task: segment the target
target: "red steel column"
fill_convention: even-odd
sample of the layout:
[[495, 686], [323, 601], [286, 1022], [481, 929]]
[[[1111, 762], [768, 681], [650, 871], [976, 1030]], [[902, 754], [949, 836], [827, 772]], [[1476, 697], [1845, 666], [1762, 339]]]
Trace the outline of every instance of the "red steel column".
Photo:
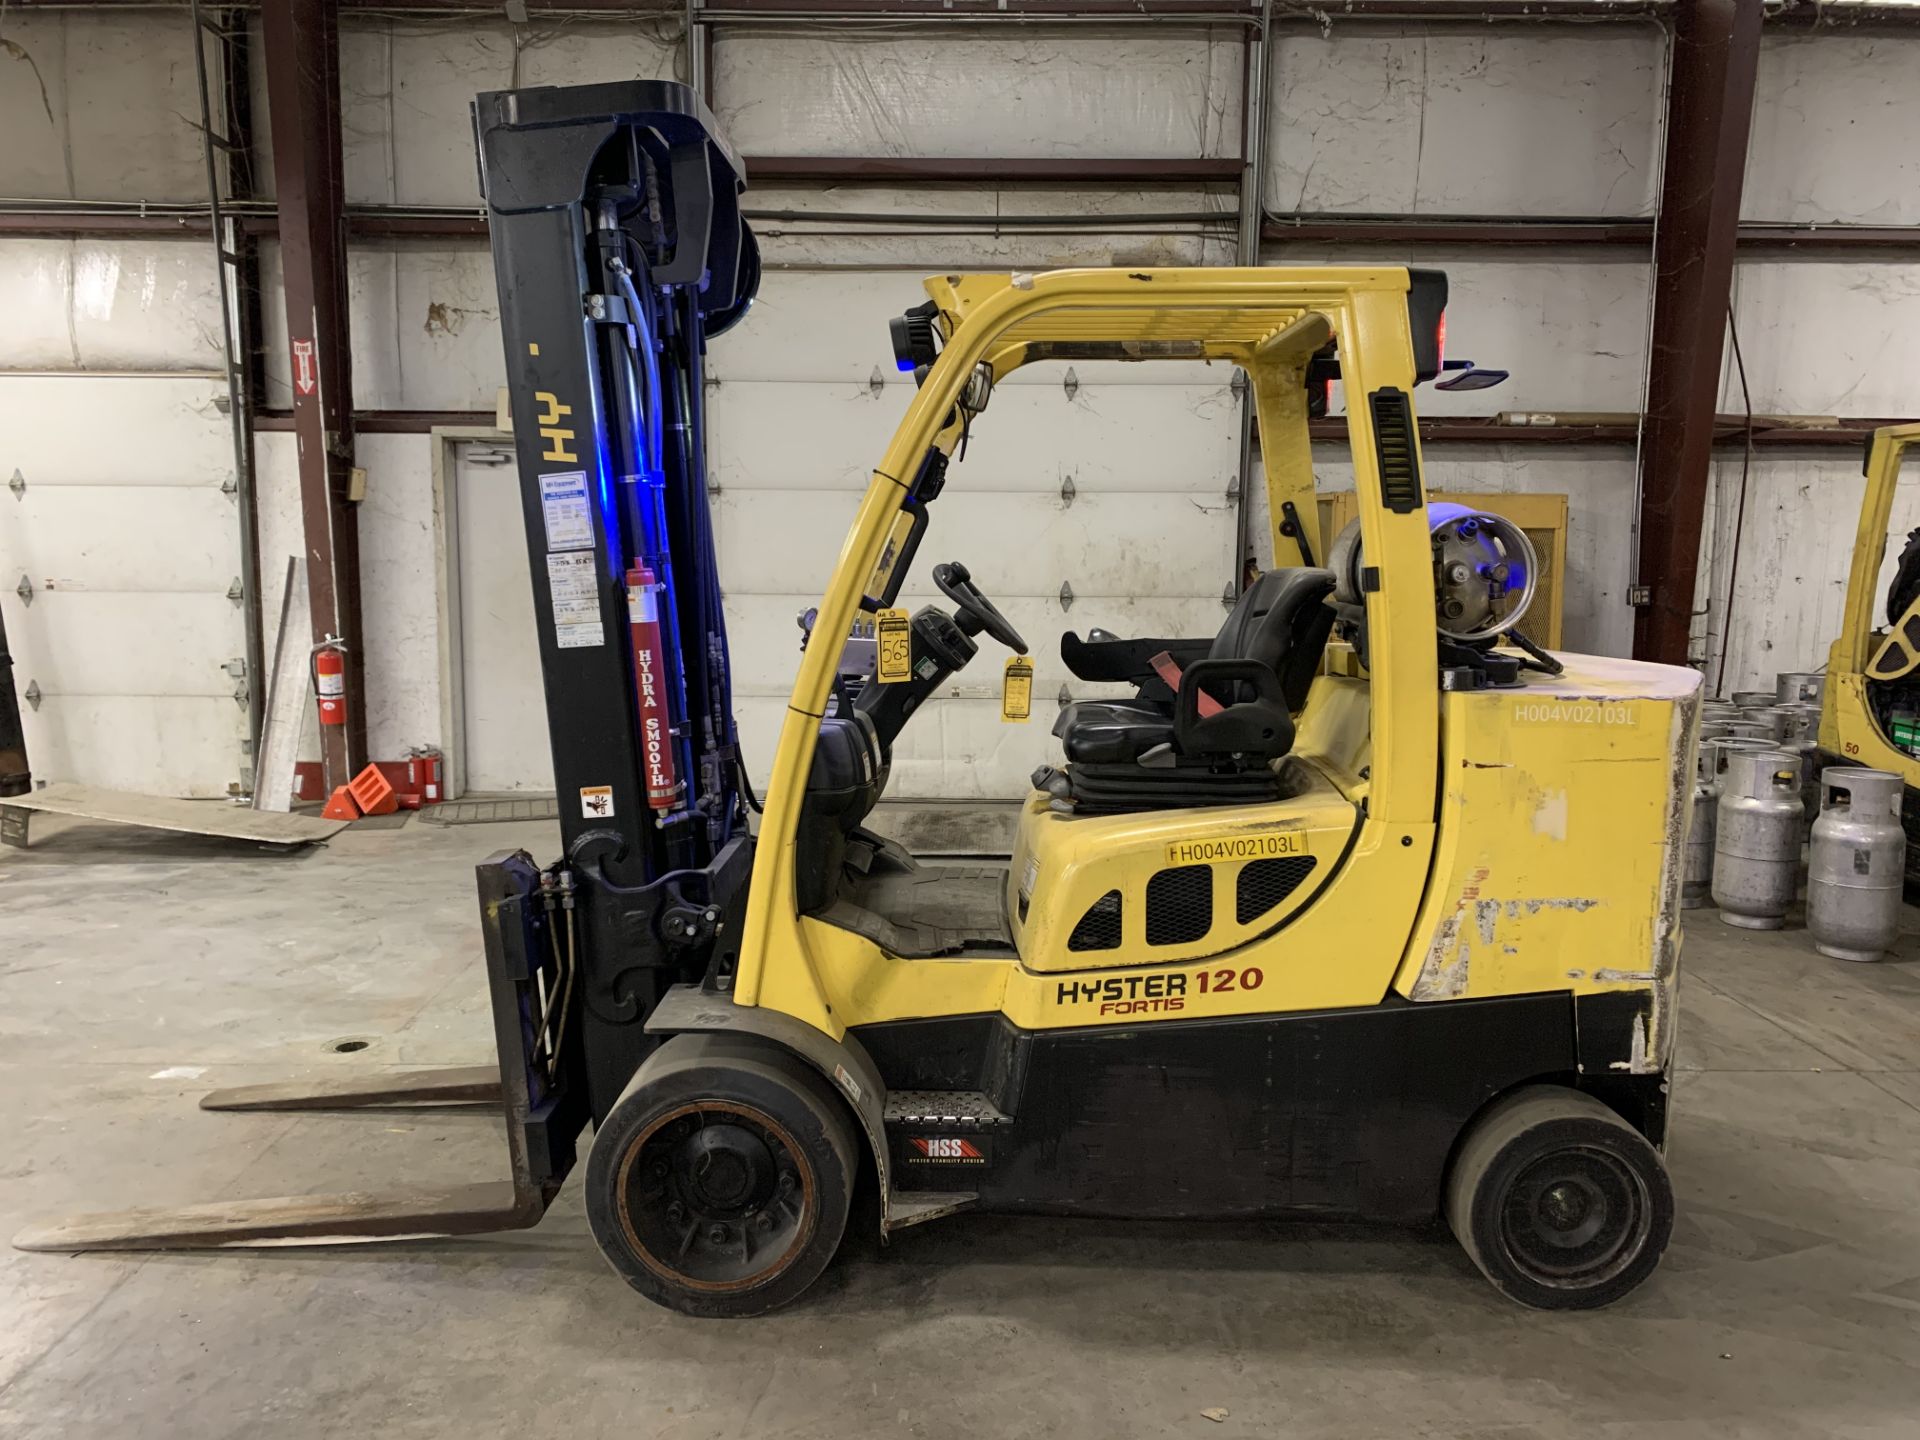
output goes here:
[[1660, 216], [1655, 244], [1654, 309], [1641, 475], [1637, 582], [1647, 597], [1635, 616], [1634, 656], [1676, 665], [1687, 661], [1697, 569], [1762, 24], [1763, 0], [1681, 0], [1676, 16]]
[[347, 724], [321, 727], [326, 785], [344, 785], [366, 762], [364, 651], [362, 642], [357, 505], [349, 499], [353, 444], [339, 79], [338, 0], [276, 0], [262, 7], [264, 52], [284, 285], [313, 642], [335, 637], [347, 646]]

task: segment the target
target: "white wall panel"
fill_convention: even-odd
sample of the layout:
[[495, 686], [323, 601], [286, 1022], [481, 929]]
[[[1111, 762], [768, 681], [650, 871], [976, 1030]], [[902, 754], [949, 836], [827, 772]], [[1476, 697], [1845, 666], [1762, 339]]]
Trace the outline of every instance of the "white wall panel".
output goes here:
[[0, 19], [0, 168], [0, 196], [41, 199], [205, 201], [206, 189], [200, 137], [191, 21], [183, 8], [113, 13], [80, 9], [21, 13], [17, 8]]
[[[356, 409], [492, 410], [505, 373], [494, 276], [489, 252], [482, 246], [433, 246], [402, 242], [386, 246], [358, 245], [349, 254], [349, 322], [353, 343], [353, 382]], [[263, 329], [267, 405], [278, 409], [291, 406], [283, 273], [277, 244], [262, 245]]]
[[[400, 759], [410, 747], [446, 744], [441, 734], [435, 539], [431, 473], [433, 437], [420, 434], [370, 434], [356, 437], [356, 461], [368, 471], [367, 496], [359, 511], [368, 744], [375, 758]], [[289, 432], [266, 432], [256, 437], [256, 482], [258, 494], [263, 607], [269, 650], [280, 613], [287, 558], [304, 552], [295, 439]], [[308, 619], [303, 614], [293, 621], [301, 636], [307, 635]]]
[[[1423, 250], [1417, 263], [1444, 271], [1449, 279], [1446, 355], [1512, 371], [1510, 380], [1492, 390], [1450, 393], [1421, 386], [1414, 401], [1421, 415], [1477, 415], [1513, 410], [1631, 411], [1640, 407], [1650, 308], [1650, 266], [1644, 262], [1603, 260], [1552, 251], [1489, 260], [1485, 251]], [[1262, 249], [1268, 264], [1407, 264], [1406, 254], [1270, 244]]]
[[[464, 14], [453, 21], [347, 16], [341, 26], [342, 137], [346, 199], [352, 204], [480, 205], [469, 105], [477, 93], [520, 86], [579, 84], [636, 79], [672, 78], [678, 54], [657, 20], [613, 21], [575, 17], [521, 27]], [[270, 155], [271, 137], [262, 66], [256, 58], [253, 95], [257, 156]], [[264, 193], [271, 193], [270, 167], [260, 164]], [[254, 54], [259, 55], [258, 22], [253, 27]]]
[[343, 131], [349, 201], [457, 205], [479, 205], [470, 105], [476, 93], [510, 87], [671, 77], [675, 53], [639, 24], [562, 24], [524, 29], [466, 20], [457, 28], [392, 21], [344, 28], [342, 51]]
[[433, 436], [417, 435], [364, 435], [356, 438], [356, 458], [368, 472], [367, 497], [359, 512], [366, 663], [368, 743], [376, 758], [397, 759], [411, 747], [441, 744], [435, 535], [431, 472]]
[[1827, 31], [1813, 35], [1768, 33], [1762, 44], [1742, 208], [1749, 219], [1803, 223], [1829, 222], [1904, 225], [1920, 224], [1920, 160], [1911, 139], [1920, 129], [1920, 90], [1913, 77], [1920, 60], [1920, 40], [1910, 35], [1856, 35]]
[[[968, 493], [1058, 493], [1069, 479], [1080, 497], [1131, 491], [1189, 493], [1215, 501], [1223, 497], [1237, 473], [1237, 402], [1228, 386], [1082, 384], [1070, 400], [1058, 383], [1059, 366], [1054, 386], [1002, 386], [973, 426], [965, 458], [950, 469], [950, 487]], [[712, 387], [709, 405], [711, 474], [721, 488], [864, 491], [913, 394], [910, 386], [888, 385], [876, 397], [868, 386], [736, 380]]]
[[[1869, 417], [1907, 416], [1920, 410], [1914, 378], [1920, 371], [1920, 265], [1852, 261], [1828, 262], [1787, 260], [1743, 262], [1736, 271], [1734, 308], [1742, 341], [1753, 407], [1756, 412]], [[1722, 379], [1722, 411], [1738, 411], [1742, 401], [1730, 353]]]
[[263, 626], [269, 651], [281, 611], [287, 559], [304, 553], [304, 545], [297, 464], [297, 438], [291, 431], [257, 431], [254, 440], [254, 485], [259, 547]]
[[[1704, 623], [1709, 683], [1719, 674], [1719, 655], [1726, 650], [1724, 692], [1771, 687], [1780, 671], [1822, 669], [1840, 628], [1853, 543], [1864, 486], [1857, 452], [1770, 450], [1757, 455], [1749, 471], [1737, 575], [1727, 604], [1738, 520], [1741, 455], [1724, 449], [1716, 455], [1708, 535], [1714, 601]], [[1875, 589], [1874, 618], [1884, 622], [1884, 593], [1905, 534], [1920, 523], [1920, 476], [1909, 472], [1897, 488], [1890, 533], [1894, 536]]]
[[[890, 339], [889, 319], [928, 298], [921, 282], [927, 271], [785, 270], [768, 273], [748, 317], [712, 347], [708, 373], [722, 380], [844, 381], [865, 387], [877, 372], [885, 382], [910, 389], [913, 377], [897, 370]], [[1073, 369], [1082, 384], [1227, 385], [1232, 377], [1225, 367], [1196, 362], [1075, 362]], [[1060, 386], [1067, 367], [1048, 364], [1024, 367], [1008, 378], [1007, 385]]]
[[714, 47], [714, 85], [720, 121], [737, 149], [745, 155], [900, 155], [946, 157], [1143, 157], [1214, 156], [1236, 154], [1241, 127], [1239, 97], [1242, 49], [1238, 30], [1198, 31], [1134, 28], [1104, 32], [1025, 32], [1017, 36], [919, 32], [889, 36], [721, 30]]
[[[1030, 366], [998, 389], [936, 504], [902, 604], [933, 598], [926, 574], [937, 561], [963, 560], [1035, 648], [1037, 698], [1048, 716], [1065, 676], [1057, 646], [1061, 629], [1103, 626], [1118, 633], [1211, 634], [1224, 614], [1219, 597], [1233, 571], [1237, 413], [1227, 368], [1192, 364], [1076, 364], [1073, 394], [1062, 385], [1069, 366]], [[713, 347], [710, 421], [717, 549], [733, 630], [735, 680], [750, 765], [765, 765], [795, 671], [796, 613], [819, 599], [862, 492], [913, 395], [912, 382], [893, 365], [886, 321], [923, 295], [911, 271], [773, 271], [748, 321]], [[998, 734], [999, 655], [990, 647], [909, 726], [897, 749], [893, 793], [911, 796], [1017, 796], [1049, 749], [1048, 718]], [[1063, 582], [1077, 598], [1069, 612], [1058, 601]]]
[[[915, 573], [945, 559], [963, 560], [989, 597], [1047, 596], [1066, 583], [1081, 597], [1217, 595], [1232, 574], [1233, 505], [1222, 497], [1143, 493], [1084, 496], [1067, 505], [1049, 494], [969, 493], [952, 481], [936, 503]], [[715, 530], [725, 588], [731, 593], [821, 593], [859, 500], [855, 494], [733, 490], [715, 498]]]
[[1327, 33], [1283, 30], [1274, 44], [1266, 200], [1270, 211], [1431, 214], [1616, 215], [1651, 212], [1657, 192], [1659, 116], [1664, 67], [1663, 42], [1656, 28], [1613, 26], [1582, 31], [1465, 26], [1391, 32], [1375, 26], [1342, 27], [1336, 7]]
[[0, 312], [7, 320], [0, 332], [0, 370], [203, 370], [220, 368], [218, 286], [210, 244], [204, 240], [100, 239], [0, 239]]
[[[916, 284], [919, 275], [957, 269], [1044, 269], [1110, 265], [1147, 266], [1231, 263], [1236, 202], [1228, 188], [1200, 186], [1153, 189], [1040, 189], [1032, 186], [984, 187], [955, 185], [790, 187], [756, 185], [750, 170], [745, 205], [756, 212], [800, 212], [807, 216], [893, 217], [902, 214], [977, 219], [985, 223], [947, 228], [904, 228], [889, 219], [862, 219], [832, 228], [815, 219], [755, 220], [754, 227], [769, 265], [850, 265], [903, 268], [905, 283]], [[1070, 229], [1001, 224], [1009, 217], [1089, 216], [1110, 217], [1111, 229]], [[1223, 215], [1228, 223], [1149, 224], [1124, 218], [1147, 215]]]

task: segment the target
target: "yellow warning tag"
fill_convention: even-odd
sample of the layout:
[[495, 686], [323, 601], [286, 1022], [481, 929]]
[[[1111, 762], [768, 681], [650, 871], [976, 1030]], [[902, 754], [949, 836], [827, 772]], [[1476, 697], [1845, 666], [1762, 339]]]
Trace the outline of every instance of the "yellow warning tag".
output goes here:
[[909, 612], [903, 608], [879, 611], [877, 618], [877, 678], [882, 684], [903, 682], [911, 679], [911, 632]]
[[1006, 662], [1003, 679], [1002, 720], [1008, 723], [1023, 723], [1031, 718], [1034, 667], [1030, 659], [1020, 656], [1012, 656]]

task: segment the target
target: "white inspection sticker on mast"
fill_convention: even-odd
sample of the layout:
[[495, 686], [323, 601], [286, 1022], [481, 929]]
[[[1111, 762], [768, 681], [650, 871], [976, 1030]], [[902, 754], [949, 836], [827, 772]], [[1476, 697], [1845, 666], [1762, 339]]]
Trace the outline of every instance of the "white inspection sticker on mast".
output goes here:
[[541, 498], [548, 551], [562, 551], [592, 547], [594, 540], [591, 514], [587, 496], [586, 475], [583, 470], [539, 477]]
[[593, 647], [604, 643], [604, 632], [596, 583], [595, 551], [575, 550], [547, 555], [547, 566], [556, 646], [561, 649]]

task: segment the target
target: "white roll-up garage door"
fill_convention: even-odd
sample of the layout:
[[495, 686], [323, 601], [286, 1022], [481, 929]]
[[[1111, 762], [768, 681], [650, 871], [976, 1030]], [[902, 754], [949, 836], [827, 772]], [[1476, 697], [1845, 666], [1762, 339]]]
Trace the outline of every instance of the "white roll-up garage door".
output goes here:
[[[1201, 635], [1217, 629], [1233, 570], [1237, 428], [1230, 367], [1161, 362], [1035, 365], [1011, 376], [974, 427], [965, 460], [952, 468], [901, 602], [908, 607], [942, 602], [928, 577], [935, 562], [960, 559], [1026, 638], [1035, 656], [1034, 720], [1021, 726], [1001, 723], [998, 691], [1005, 652], [983, 637], [981, 655], [913, 720], [896, 745], [890, 795], [903, 798], [1015, 797], [1025, 792], [1031, 770], [1059, 752], [1049, 732], [1059, 700], [1102, 692], [1067, 674], [1058, 651], [1062, 630], [1100, 627], [1122, 635]], [[886, 321], [926, 297], [915, 271], [769, 271], [748, 321], [712, 349], [711, 458], [721, 576], [732, 634], [736, 704], [751, 772], [764, 778], [798, 663], [797, 613], [818, 601], [870, 473], [911, 399], [913, 380], [894, 367]]]
[[184, 797], [221, 797], [243, 774], [247, 678], [234, 670], [246, 655], [237, 505], [232, 493], [233, 455], [223, 380], [196, 376], [0, 375], [0, 480], [12, 493], [0, 493], [0, 597], [35, 777]]

